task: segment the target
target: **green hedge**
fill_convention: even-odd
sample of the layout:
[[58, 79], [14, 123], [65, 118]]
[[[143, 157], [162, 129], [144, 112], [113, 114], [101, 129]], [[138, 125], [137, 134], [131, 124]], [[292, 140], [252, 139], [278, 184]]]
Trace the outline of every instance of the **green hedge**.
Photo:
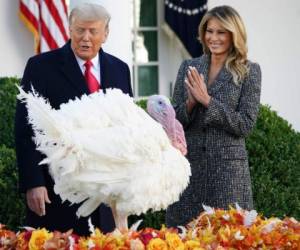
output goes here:
[[300, 219], [300, 133], [295, 132], [288, 123], [288, 122], [280, 117], [267, 106], [261, 106], [255, 129], [247, 139], [246, 143], [249, 155], [249, 160], [255, 204], [255, 208], [266, 216], [273, 216], [281, 217], [285, 215], [289, 216], [293, 216]]
[[[279, 217], [292, 216], [300, 220], [300, 134], [292, 129], [290, 125], [267, 106], [261, 105], [260, 112], [256, 126], [252, 133], [247, 139], [247, 147], [249, 154], [249, 161], [253, 185], [255, 208], [260, 212], [267, 216], [273, 215]], [[24, 207], [21, 199], [18, 195], [16, 186], [17, 178], [15, 163], [13, 132], [13, 123], [16, 91], [15, 84], [19, 82], [19, 79], [13, 78], [0, 78], [0, 169], [0, 222], [6, 224], [13, 229], [18, 225], [22, 225], [24, 216]], [[164, 221], [164, 212], [162, 211], [141, 216], [144, 219], [143, 226], [150, 226], [158, 229]], [[145, 109], [146, 104], [145, 99], [137, 102], [141, 106]], [[134, 221], [139, 217], [133, 216], [130, 221]]]
[[19, 226], [23, 225], [24, 217], [24, 213], [25, 209], [23, 200], [18, 191], [17, 182], [18, 184], [18, 178], [17, 173], [15, 153], [14, 149], [7, 148], [4, 144], [0, 148], [0, 198], [1, 202], [0, 207], [0, 222], [5, 224], [14, 229], [18, 229]]
[[15, 88], [15, 85], [19, 83], [19, 79], [15, 78], [10, 78], [6, 77], [4, 78], [0, 78], [0, 134], [0, 145], [4, 144], [5, 145], [10, 148], [14, 147], [14, 138], [13, 134], [14, 118], [14, 114], [16, 102], [16, 98], [17, 88]]

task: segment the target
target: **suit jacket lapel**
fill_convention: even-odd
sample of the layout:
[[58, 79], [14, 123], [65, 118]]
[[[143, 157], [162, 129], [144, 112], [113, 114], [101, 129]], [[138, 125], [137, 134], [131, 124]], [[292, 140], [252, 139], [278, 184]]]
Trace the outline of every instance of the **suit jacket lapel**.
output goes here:
[[208, 86], [208, 79], [210, 63], [210, 57], [209, 55], [205, 55], [202, 57], [201, 70], [201, 71], [204, 76], [205, 82], [207, 86], [208, 90], [208, 92], [210, 95], [214, 95], [225, 83], [229, 81], [232, 77], [231, 73], [225, 68], [225, 64], [222, 68], [218, 74], [215, 80]]
[[85, 84], [85, 79], [78, 64], [74, 54], [70, 46], [70, 41], [62, 48], [63, 54], [62, 68], [61, 66], [62, 71], [69, 80], [69, 81], [74, 88], [76, 88], [79, 93], [79, 95], [85, 94], [89, 94], [89, 92], [86, 82]]
[[112, 72], [111, 73], [112, 67], [110, 61], [103, 49], [100, 49], [99, 55], [101, 75], [101, 87], [105, 94], [105, 89], [107, 88], [111, 88], [113, 83], [111, 78]]
[[225, 65], [224, 65], [218, 74], [216, 78], [209, 88], [209, 94], [213, 95], [225, 84], [229, 81], [232, 77], [231, 73], [226, 69]]
[[201, 73], [204, 77], [205, 84], [206, 84], [208, 88], [208, 78], [210, 62], [210, 59], [208, 55], [203, 55], [201, 58], [200, 69], [199, 73]]

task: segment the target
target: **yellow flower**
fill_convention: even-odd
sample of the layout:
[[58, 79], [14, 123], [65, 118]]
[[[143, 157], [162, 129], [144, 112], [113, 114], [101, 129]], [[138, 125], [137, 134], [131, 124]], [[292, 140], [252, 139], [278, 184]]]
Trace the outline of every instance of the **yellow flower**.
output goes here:
[[189, 240], [187, 241], [186, 241], [184, 245], [186, 247], [183, 249], [188, 250], [203, 250], [205, 249], [200, 246], [200, 242], [195, 240]]
[[105, 239], [105, 237], [99, 229], [98, 228], [96, 229], [94, 234], [90, 236], [90, 240], [96, 245], [94, 246], [98, 246], [98, 247], [102, 246]]
[[39, 250], [43, 249], [43, 246], [45, 242], [49, 239], [53, 237], [53, 233], [49, 233], [45, 228], [42, 229], [33, 231], [31, 237], [29, 241], [29, 250]]
[[198, 232], [199, 236], [198, 237], [200, 241], [205, 243], [206, 244], [211, 244], [214, 240], [215, 242], [216, 238], [213, 232], [213, 229], [211, 228], [208, 228], [201, 230], [201, 232]]
[[159, 238], [154, 238], [152, 239], [151, 239], [147, 246], [147, 250], [168, 250], [168, 246], [167, 246], [166, 242]]
[[166, 233], [166, 241], [168, 245], [170, 250], [184, 250], [184, 245], [179, 236], [177, 235], [179, 234], [171, 233]]

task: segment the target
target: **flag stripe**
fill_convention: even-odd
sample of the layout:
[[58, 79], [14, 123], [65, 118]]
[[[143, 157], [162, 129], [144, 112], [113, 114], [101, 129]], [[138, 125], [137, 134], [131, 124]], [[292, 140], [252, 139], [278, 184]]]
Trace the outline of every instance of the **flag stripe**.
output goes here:
[[40, 46], [40, 51], [47, 51], [51, 50], [49, 47], [47, 42], [43, 36], [41, 37]]
[[67, 7], [65, 1], [66, 0], [61, 0], [57, 2], [57, 8], [60, 16], [61, 16], [64, 28], [66, 32], [68, 38], [69, 36], [69, 27], [68, 16]]
[[42, 38], [45, 39], [46, 42], [49, 48], [58, 48], [58, 45], [49, 30], [43, 19], [41, 19], [40, 22], [41, 26], [41, 30]]
[[68, 36], [67, 36], [65, 28], [60, 14], [58, 11], [57, 7], [55, 6], [55, 2], [57, 3], [61, 2], [59, 1], [46, 0], [44, 1], [48, 9], [49, 13], [50, 14], [51, 14], [61, 33], [63, 35], [64, 41], [66, 41], [68, 40]]
[[64, 11], [66, 17], [68, 17], [67, 5], [66, 4], [65, 0], [61, 0], [61, 3], [63, 7]]
[[[55, 18], [49, 10], [47, 6], [45, 1], [44, 0], [41, 4], [40, 8], [41, 14], [41, 21], [40, 19], [41, 25], [41, 35], [44, 36], [50, 48], [53, 49], [59, 48], [61, 46], [68, 40], [64, 39], [63, 35], [60, 30], [55, 20]], [[55, 43], [53, 41], [54, 39]]]

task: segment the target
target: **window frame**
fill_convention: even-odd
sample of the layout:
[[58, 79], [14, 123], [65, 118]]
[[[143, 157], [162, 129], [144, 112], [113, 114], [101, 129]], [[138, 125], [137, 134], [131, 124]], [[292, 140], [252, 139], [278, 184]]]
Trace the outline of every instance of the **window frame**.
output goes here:
[[[160, 18], [159, 14], [160, 2], [159, 0], [156, 0], [156, 26], [149, 26], [139, 27], [137, 26], [136, 17], [135, 12], [136, 14], [136, 0], [133, 0], [133, 20], [132, 35], [133, 33], [132, 41], [133, 61], [132, 59], [133, 79], [133, 91], [135, 99], [143, 99], [148, 97], [146, 96], [141, 96], [139, 95], [139, 91], [138, 72], [139, 66], [156, 66], [158, 71], [157, 80], [157, 84], [158, 92], [160, 92], [160, 37]], [[141, 32], [147, 32], [149, 31], [155, 31], [157, 34], [157, 60], [155, 61], [148, 62], [144, 63], [140, 62], [136, 62], [136, 58], [137, 50], [135, 44], [137, 40], [138, 33]], [[160, 94], [158, 93], [152, 93], [155, 94]]]

